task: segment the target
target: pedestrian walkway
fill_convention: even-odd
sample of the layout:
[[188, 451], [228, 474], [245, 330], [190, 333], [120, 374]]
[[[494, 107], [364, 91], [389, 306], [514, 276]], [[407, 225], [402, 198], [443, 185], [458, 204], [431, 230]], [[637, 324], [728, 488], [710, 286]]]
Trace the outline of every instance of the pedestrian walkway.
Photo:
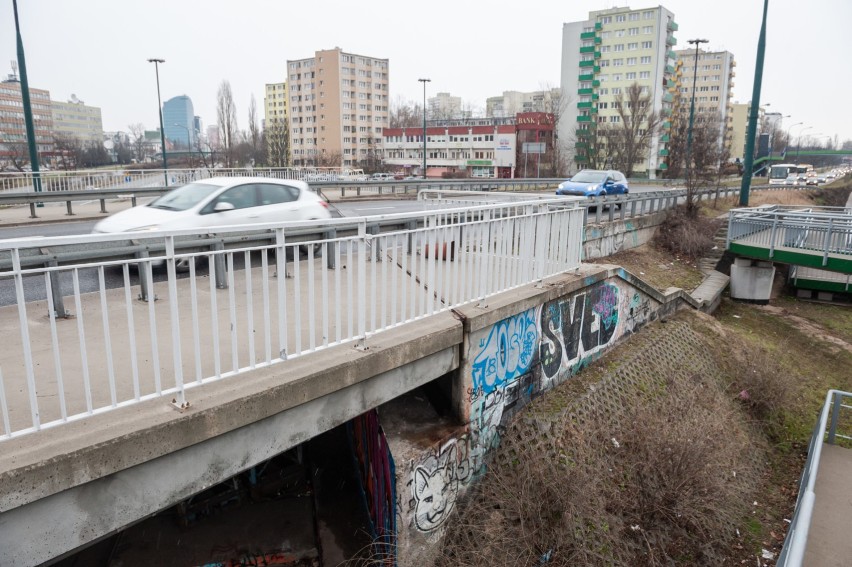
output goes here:
[[815, 488], [816, 499], [805, 553], [804, 565], [808, 567], [847, 567], [852, 557], [852, 537], [850, 537], [850, 525], [852, 525], [852, 492], [849, 487], [852, 474], [852, 450], [825, 443], [823, 444]]

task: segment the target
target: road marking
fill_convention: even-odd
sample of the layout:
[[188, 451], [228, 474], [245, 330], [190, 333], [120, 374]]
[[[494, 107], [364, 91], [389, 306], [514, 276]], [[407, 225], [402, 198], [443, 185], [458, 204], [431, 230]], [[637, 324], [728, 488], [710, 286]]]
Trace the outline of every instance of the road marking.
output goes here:
[[358, 208], [352, 209], [355, 211], [363, 211], [378, 210], [382, 210], [393, 209], [396, 207], [389, 206], [387, 207], [380, 207], [362, 208]]

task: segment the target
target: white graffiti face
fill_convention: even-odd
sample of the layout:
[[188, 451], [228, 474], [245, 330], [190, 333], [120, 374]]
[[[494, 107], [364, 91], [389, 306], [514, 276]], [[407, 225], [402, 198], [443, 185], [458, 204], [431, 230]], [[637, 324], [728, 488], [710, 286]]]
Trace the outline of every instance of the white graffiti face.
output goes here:
[[458, 494], [458, 484], [453, 471], [450, 467], [441, 467], [431, 472], [419, 465], [414, 472], [414, 493], [416, 501], [415, 516], [415, 521], [418, 528], [423, 531], [430, 531], [440, 526], [452, 511]]

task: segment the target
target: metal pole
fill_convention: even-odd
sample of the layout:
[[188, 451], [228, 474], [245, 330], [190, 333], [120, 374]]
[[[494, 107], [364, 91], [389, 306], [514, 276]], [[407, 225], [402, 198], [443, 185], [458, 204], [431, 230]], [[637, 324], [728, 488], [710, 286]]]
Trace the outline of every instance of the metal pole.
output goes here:
[[152, 58], [147, 61], [155, 63], [155, 69], [157, 85], [158, 105], [159, 120], [160, 126], [161, 140], [163, 163], [165, 187], [168, 188], [167, 160], [163, 121], [163, 116], [159, 82], [158, 65], [166, 61], [163, 59]]
[[[22, 100], [27, 136], [28, 148], [35, 192], [42, 192], [37, 146], [37, 143], [32, 112], [22, 37], [20, 31], [17, 7], [17, 1], [13, 0], [13, 6], [16, 32], [17, 48], [17, 57], [20, 74], [20, 80]], [[42, 207], [44, 203], [38, 203], [37, 206]]]
[[426, 158], [427, 150], [427, 145], [426, 114], [426, 83], [431, 81], [431, 79], [425, 78], [421, 78], [417, 80], [423, 83], [423, 160], [422, 173], [423, 179], [426, 179], [427, 157]]
[[753, 93], [749, 112], [744, 169], [742, 179], [739, 204], [742, 208], [748, 206], [750, 184], [753, 170], [755, 141], [757, 125], [757, 111], [759, 107], [765, 49], [766, 23], [769, 0], [764, 0], [763, 18], [759, 37], [757, 55]]
[[709, 40], [703, 39], [693, 39], [688, 41], [689, 44], [694, 44], [695, 48], [694, 71], [689, 119], [688, 128], [686, 155], [686, 174], [687, 184], [691, 179], [690, 175], [691, 149], [693, 137], [694, 112], [695, 106], [695, 93], [697, 78], [697, 64], [700, 44], [709, 42]]

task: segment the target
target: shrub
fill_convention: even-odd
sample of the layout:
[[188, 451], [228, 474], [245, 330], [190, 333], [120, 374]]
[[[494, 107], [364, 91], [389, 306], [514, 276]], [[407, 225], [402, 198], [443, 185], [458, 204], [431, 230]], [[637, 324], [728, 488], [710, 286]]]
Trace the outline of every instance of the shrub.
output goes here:
[[695, 260], [701, 257], [714, 246], [714, 236], [723, 222], [717, 219], [698, 216], [690, 217], [682, 207], [678, 207], [669, 213], [666, 219], [659, 228], [654, 238], [655, 244], [679, 257], [684, 257], [691, 260]]

